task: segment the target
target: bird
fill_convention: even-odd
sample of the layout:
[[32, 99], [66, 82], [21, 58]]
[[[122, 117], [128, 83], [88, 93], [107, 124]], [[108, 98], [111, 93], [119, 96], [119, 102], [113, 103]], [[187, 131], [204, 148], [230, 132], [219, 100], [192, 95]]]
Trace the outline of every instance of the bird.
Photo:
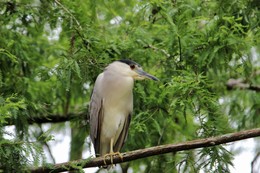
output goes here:
[[[102, 73], [100, 73], [96, 79], [92, 93], [90, 101], [89, 113], [90, 115], [90, 137], [94, 147], [96, 157], [104, 156], [104, 164], [106, 165], [106, 157], [110, 157], [112, 166], [113, 164], [113, 156], [118, 155], [122, 159], [120, 151], [126, 141], [127, 135], [128, 135], [129, 127], [133, 110], [133, 89], [135, 80], [152, 79], [150, 80], [158, 81], [158, 78], [144, 71], [141, 66], [137, 63], [131, 60], [127, 59], [123, 59], [114, 61], [106, 67]], [[103, 168], [107, 168], [108, 166], [103, 166]]]

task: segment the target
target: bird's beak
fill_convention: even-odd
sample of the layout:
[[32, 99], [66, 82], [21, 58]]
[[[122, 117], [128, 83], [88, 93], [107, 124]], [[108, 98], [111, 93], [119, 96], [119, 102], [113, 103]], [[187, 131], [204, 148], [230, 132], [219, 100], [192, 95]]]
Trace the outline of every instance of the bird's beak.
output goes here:
[[159, 79], [152, 75], [146, 72], [141, 69], [137, 69], [136, 71], [140, 76], [141, 77], [151, 79], [157, 81], [159, 81]]

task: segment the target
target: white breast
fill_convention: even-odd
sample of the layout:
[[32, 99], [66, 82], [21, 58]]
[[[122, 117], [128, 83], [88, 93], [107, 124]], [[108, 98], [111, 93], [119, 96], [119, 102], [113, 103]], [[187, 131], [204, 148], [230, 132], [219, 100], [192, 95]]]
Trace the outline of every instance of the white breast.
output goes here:
[[[115, 143], [123, 128], [126, 119], [132, 111], [133, 109], [133, 98], [132, 91], [134, 82], [132, 78], [130, 77], [124, 77], [111, 74], [107, 73], [104, 73], [104, 76], [106, 75], [110, 75], [109, 77], [103, 77], [107, 80], [103, 80], [103, 84], [101, 89], [103, 94], [104, 120], [101, 129], [101, 133], [102, 139], [100, 140], [105, 141], [109, 140], [112, 138], [114, 138]], [[114, 79], [112, 78], [116, 78], [116, 80]]]

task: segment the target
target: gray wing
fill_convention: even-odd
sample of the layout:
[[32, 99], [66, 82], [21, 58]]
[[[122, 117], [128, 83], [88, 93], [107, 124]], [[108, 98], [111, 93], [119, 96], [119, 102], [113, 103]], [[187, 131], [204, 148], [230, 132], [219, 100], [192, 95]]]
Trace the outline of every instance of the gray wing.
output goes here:
[[100, 152], [100, 138], [101, 128], [101, 124], [103, 117], [103, 103], [102, 98], [99, 97], [96, 93], [95, 89], [94, 89], [91, 97], [90, 108], [90, 135], [92, 142], [94, 146], [96, 156], [99, 156]]
[[119, 152], [120, 150], [123, 146], [127, 138], [128, 134], [129, 127], [131, 119], [131, 113], [129, 113], [128, 117], [125, 122], [124, 126], [121, 133], [120, 134], [113, 148], [114, 152]]

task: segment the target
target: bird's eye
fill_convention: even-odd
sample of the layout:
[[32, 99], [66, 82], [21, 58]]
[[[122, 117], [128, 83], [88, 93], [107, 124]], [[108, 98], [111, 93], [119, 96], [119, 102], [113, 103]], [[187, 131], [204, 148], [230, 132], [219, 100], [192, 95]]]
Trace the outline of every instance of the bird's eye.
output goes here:
[[131, 66], [130, 64], [130, 68], [133, 70], [135, 67], [136, 66], [132, 64]]

